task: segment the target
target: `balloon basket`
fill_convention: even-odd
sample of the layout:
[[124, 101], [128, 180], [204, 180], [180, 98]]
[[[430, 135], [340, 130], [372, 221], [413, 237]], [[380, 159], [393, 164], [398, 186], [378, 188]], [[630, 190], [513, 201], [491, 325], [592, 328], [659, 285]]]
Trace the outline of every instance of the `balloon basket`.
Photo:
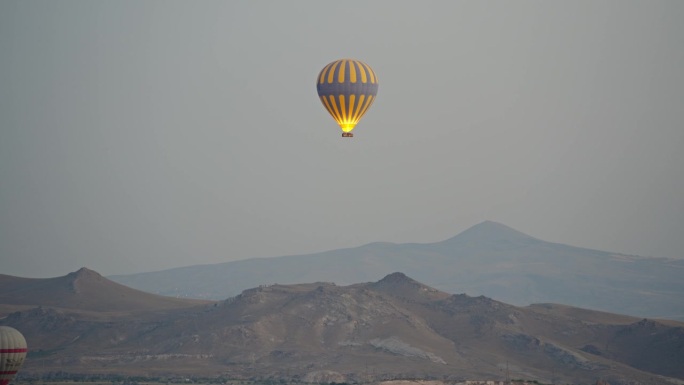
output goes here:
[[349, 132], [343, 132], [342, 135], [342, 137], [353, 137], [353, 133]]

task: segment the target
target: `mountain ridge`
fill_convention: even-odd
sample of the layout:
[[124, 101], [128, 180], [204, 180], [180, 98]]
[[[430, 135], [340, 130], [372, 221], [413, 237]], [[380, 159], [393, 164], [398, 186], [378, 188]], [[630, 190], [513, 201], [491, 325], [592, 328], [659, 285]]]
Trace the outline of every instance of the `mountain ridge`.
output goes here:
[[[50, 306], [55, 308], [87, 310], [96, 312], [145, 311], [150, 307], [161, 309], [175, 309], [202, 305], [212, 302], [205, 300], [174, 298], [149, 293], [131, 288], [108, 279], [94, 271], [84, 267], [64, 276], [44, 279], [15, 277], [6, 275], [0, 275], [0, 303], [6, 306], [15, 305]], [[105, 305], [103, 298], [108, 299]], [[117, 293], [116, 297], [110, 294]]]
[[501, 240], [518, 241], [524, 240], [531, 241], [536, 241], [545, 242], [501, 223], [489, 220], [486, 220], [471, 227], [452, 237], [436, 243], [450, 243], [456, 241], [461, 242], [465, 240], [470, 241], [503, 241]]
[[111, 280], [145, 291], [170, 296], [219, 300], [239, 294], [244, 289], [264, 284], [326, 281], [344, 285], [359, 282], [377, 281], [391, 272], [400, 271], [441, 291], [452, 293], [463, 292], [472, 295], [483, 295], [519, 306], [535, 303], [552, 302], [643, 317], [665, 317], [684, 320], [684, 280], [680, 279], [679, 271], [684, 271], [684, 260], [631, 256], [543, 241], [496, 222], [484, 221], [453, 237], [434, 243], [398, 243], [376, 242], [356, 247], [308, 254], [241, 260], [209, 265], [195, 265], [156, 272], [110, 276]]
[[[285, 381], [307, 379], [328, 382], [367, 382], [387, 378], [443, 378], [452, 381], [487, 378], [503, 380], [502, 365], [510, 366], [512, 376], [549, 383], [553, 378], [564, 383], [591, 383], [602, 377], [617, 385], [638, 381], [644, 385], [666, 385], [666, 376], [684, 380], [684, 323], [672, 321], [665, 322], [552, 304], [518, 307], [487, 297], [445, 293], [401, 273], [394, 272], [376, 281], [341, 286], [331, 282], [262, 285], [244, 290], [238, 295], [222, 301], [200, 306], [166, 309], [162, 303], [151, 299], [146, 313], [136, 312], [137, 308], [113, 312], [105, 311], [129, 291], [121, 285], [101, 285], [114, 288], [100, 295], [104, 310], [94, 310], [82, 303], [70, 308], [42, 306], [19, 310], [0, 319], [0, 324], [18, 328], [31, 343], [31, 352], [22, 372], [32, 376], [57, 370], [78, 373], [160, 376], [184, 375], [225, 376], [232, 378], [267, 378]], [[76, 277], [106, 281], [103, 277], [85, 271], [61, 277], [68, 283]], [[43, 285], [43, 296], [52, 296], [51, 287]], [[68, 299], [70, 293], [64, 290], [60, 295]], [[370, 366], [374, 373], [364, 370]]]

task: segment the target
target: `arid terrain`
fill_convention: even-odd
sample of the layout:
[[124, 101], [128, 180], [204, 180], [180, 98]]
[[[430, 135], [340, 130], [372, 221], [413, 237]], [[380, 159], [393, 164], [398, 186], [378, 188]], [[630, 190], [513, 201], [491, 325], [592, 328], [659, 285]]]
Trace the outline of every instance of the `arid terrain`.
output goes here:
[[28, 376], [60, 371], [75, 373], [109, 373], [146, 376], [177, 375], [226, 376], [233, 378], [274, 378], [313, 382], [364, 382], [385, 379], [486, 379], [523, 378], [549, 383], [587, 383], [610, 378], [615, 383], [667, 384], [666, 377], [684, 379], [684, 323], [637, 318], [553, 304], [517, 307], [487, 298], [445, 293], [420, 283], [398, 272], [374, 282], [340, 286], [327, 282], [264, 286], [250, 289], [233, 298], [218, 302], [176, 299], [143, 293], [117, 284], [86, 268], [63, 277], [30, 280], [8, 276], [0, 277], [1, 324], [16, 327], [27, 337], [30, 353], [22, 372]]
[[684, 321], [684, 260], [634, 256], [549, 242], [527, 235], [500, 223], [485, 221], [443, 241], [423, 244], [415, 243], [400, 244], [377, 242], [354, 248], [334, 250], [313, 254], [251, 259], [208, 265], [196, 265], [161, 271], [108, 277], [114, 281], [136, 289], [169, 296], [221, 300], [238, 295], [244, 290], [261, 285], [325, 281], [345, 285], [379, 280], [392, 272], [400, 271], [416, 280], [447, 293], [466, 293], [473, 296], [481, 295], [517, 306], [525, 306], [535, 303], [558, 303], [644, 318], [664, 318]]

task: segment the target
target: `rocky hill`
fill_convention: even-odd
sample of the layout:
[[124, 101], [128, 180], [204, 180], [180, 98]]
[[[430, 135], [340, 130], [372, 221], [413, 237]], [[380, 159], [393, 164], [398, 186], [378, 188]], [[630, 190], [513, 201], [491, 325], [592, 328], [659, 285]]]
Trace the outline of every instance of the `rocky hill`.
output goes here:
[[[401, 378], [478, 379], [504, 380], [507, 371], [512, 378], [523, 378], [548, 383], [592, 383], [601, 378], [612, 383], [667, 384], [667, 377], [684, 381], [684, 323], [643, 319], [552, 304], [518, 307], [488, 298], [446, 293], [418, 282], [401, 273], [393, 273], [377, 281], [341, 286], [325, 282], [255, 287], [224, 301], [192, 308], [167, 309], [162, 312], [122, 312], [98, 318], [86, 315], [75, 308], [68, 309], [45, 306], [15, 312], [0, 320], [0, 324], [13, 326], [25, 334], [31, 350], [23, 371], [27, 375], [55, 371], [79, 373], [112, 373], [132, 375], [189, 375], [284, 379], [321, 382], [362, 382]], [[121, 288], [99, 298], [101, 302], [115, 301], [125, 290]]]
[[395, 271], [400, 271], [430, 286], [449, 293], [466, 293], [470, 295], [482, 295], [519, 306], [549, 302], [643, 317], [684, 320], [684, 259], [679, 260], [623, 255], [548, 242], [527, 235], [501, 224], [487, 221], [477, 225], [447, 240], [426, 244], [408, 243], [404, 244], [374, 243], [355, 248], [336, 250], [314, 254], [243, 260], [212, 265], [191, 266], [163, 271], [110, 277], [117, 282], [145, 291], [164, 295], [221, 300], [238, 294], [245, 289], [266, 284], [293, 284], [303, 282], [329, 281], [342, 285], [378, 280]]
[[56, 308], [77, 310], [81, 312], [88, 311], [95, 313], [124, 312], [132, 312], [186, 308], [214, 302], [213, 301], [166, 297], [137, 290], [114, 282], [87, 268], [82, 268], [77, 271], [61, 277], [38, 279], [17, 277], [0, 274], [0, 316], [14, 309], [39, 306]]

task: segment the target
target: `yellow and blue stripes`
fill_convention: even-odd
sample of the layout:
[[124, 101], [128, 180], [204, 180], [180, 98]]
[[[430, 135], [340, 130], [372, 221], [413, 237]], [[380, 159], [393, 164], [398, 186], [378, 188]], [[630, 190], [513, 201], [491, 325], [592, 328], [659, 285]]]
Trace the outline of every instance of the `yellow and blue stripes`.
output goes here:
[[371, 67], [360, 61], [348, 59], [342, 59], [330, 63], [322, 69], [317, 79], [317, 91], [323, 105], [340, 126], [345, 133], [350, 132], [373, 103], [377, 94], [378, 86], [378, 79]]

